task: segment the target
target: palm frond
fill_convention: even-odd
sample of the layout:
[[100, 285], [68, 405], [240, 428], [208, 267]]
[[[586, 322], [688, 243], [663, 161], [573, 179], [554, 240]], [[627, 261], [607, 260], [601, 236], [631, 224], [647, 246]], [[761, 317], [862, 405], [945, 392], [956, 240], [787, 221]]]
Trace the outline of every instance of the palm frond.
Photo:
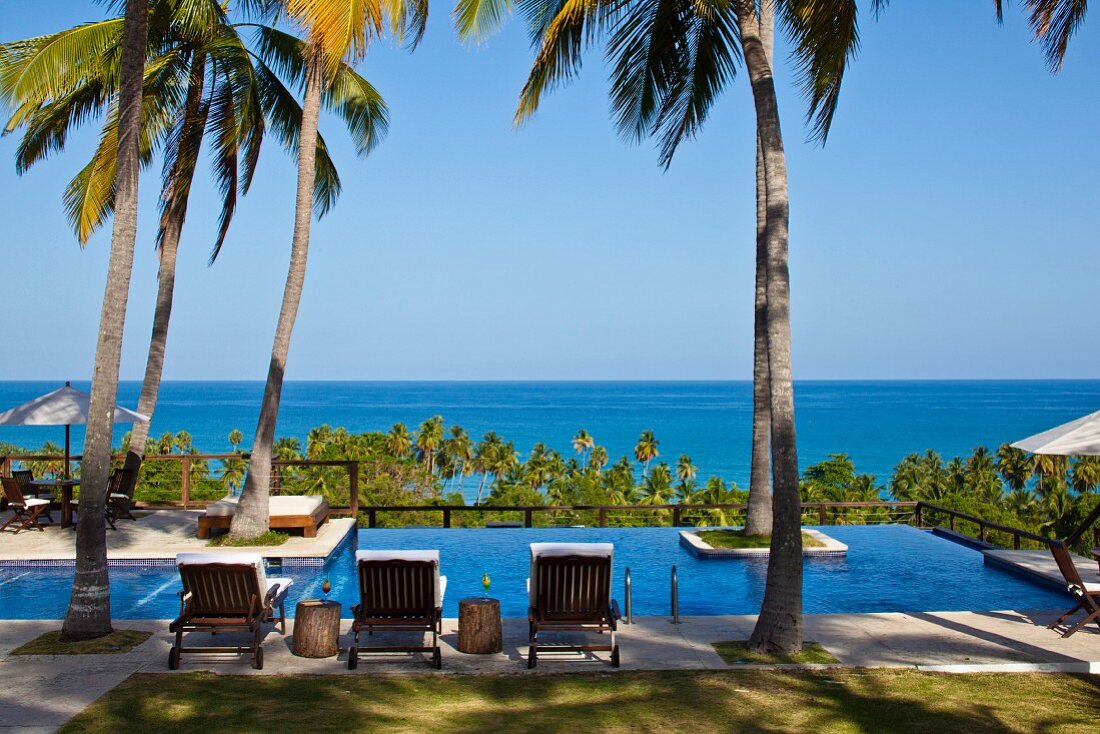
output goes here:
[[39, 107], [32, 107], [28, 104], [23, 111], [17, 112], [9, 122], [8, 133], [20, 122], [25, 122], [26, 129], [16, 151], [16, 172], [21, 175], [38, 162], [45, 159], [51, 154], [64, 148], [69, 132], [100, 113], [109, 101], [109, 93], [99, 81], [76, 88], [59, 99]]
[[88, 164], [77, 174], [67, 187], [63, 195], [63, 201], [68, 219], [82, 247], [113, 211], [115, 174], [117, 161], [118, 131], [117, 108], [113, 106], [107, 123], [104, 127], [96, 150]]
[[1043, 48], [1052, 72], [1058, 72], [1064, 64], [1069, 42], [1084, 21], [1087, 10], [1087, 0], [1029, 0], [1031, 12], [1030, 23]]
[[580, 71], [583, 51], [610, 22], [612, 14], [622, 3], [618, 0], [526, 0], [522, 7], [528, 16], [533, 32], [537, 34], [538, 51], [527, 81], [522, 89], [515, 117], [516, 124], [521, 124], [537, 110], [542, 94], [576, 75]]
[[0, 60], [0, 98], [14, 105], [29, 101], [38, 102], [63, 96], [77, 86], [88, 75], [102, 74], [104, 63], [111, 58], [110, 49], [119, 54], [124, 20], [117, 18], [83, 25], [57, 33], [5, 44]]
[[511, 0], [458, 0], [452, 12], [454, 26], [460, 38], [465, 41], [479, 43], [483, 41], [498, 30], [512, 10]]
[[340, 115], [345, 121], [358, 155], [366, 155], [378, 145], [388, 132], [389, 121], [387, 105], [376, 89], [364, 78], [347, 65], [341, 65], [332, 82], [323, 94], [322, 100], [328, 108]]

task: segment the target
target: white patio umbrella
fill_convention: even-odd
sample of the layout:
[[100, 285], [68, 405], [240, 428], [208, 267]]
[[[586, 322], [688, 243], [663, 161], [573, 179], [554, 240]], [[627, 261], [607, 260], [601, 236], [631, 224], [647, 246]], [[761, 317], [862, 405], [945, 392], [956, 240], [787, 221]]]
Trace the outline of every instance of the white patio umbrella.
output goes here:
[[[0, 414], [0, 425], [65, 425], [65, 464], [64, 477], [68, 479], [70, 456], [70, 425], [82, 425], [87, 423], [90, 399], [90, 395], [71, 387], [70, 383], [66, 382], [65, 386], [6, 411]], [[120, 406], [115, 406], [113, 423], [130, 423], [147, 420], [148, 417]]]
[[1083, 417], [1021, 440], [1011, 444], [1013, 447], [1037, 454], [1064, 455], [1069, 456], [1100, 455], [1100, 410]]
[[[1010, 446], [1035, 454], [1071, 456], [1093, 456], [1100, 455], [1100, 410], [1083, 417], [1013, 443]], [[1074, 544], [1083, 534], [1100, 516], [1099, 504], [1080, 525], [1064, 540], [1068, 544]]]

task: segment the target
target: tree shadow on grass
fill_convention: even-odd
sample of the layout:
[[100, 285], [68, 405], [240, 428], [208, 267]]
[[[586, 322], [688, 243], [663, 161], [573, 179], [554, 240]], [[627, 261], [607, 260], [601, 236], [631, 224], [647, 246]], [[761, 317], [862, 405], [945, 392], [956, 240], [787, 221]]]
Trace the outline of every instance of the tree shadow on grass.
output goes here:
[[384, 732], [423, 731], [481, 734], [485, 732], [588, 732], [702, 730], [758, 732], [818, 731], [841, 732], [1009, 731], [1030, 732], [1093, 730], [1100, 711], [1100, 681], [1096, 677], [1028, 674], [947, 675], [906, 670], [834, 670], [819, 672], [734, 671], [488, 676], [373, 677], [363, 676], [294, 676], [136, 675], [74, 720], [64, 731], [215, 730], [221, 732], [287, 730]]

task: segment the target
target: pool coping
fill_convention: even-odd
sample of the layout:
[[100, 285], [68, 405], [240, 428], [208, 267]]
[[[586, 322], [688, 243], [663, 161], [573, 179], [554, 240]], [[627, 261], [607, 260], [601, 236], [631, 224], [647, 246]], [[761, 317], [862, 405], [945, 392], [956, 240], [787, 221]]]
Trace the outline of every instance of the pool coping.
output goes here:
[[[693, 530], [683, 530], [679, 532], [680, 544], [698, 558], [767, 558], [770, 553], [770, 548], [714, 548], [699, 537], [697, 532], [715, 530], [741, 530], [741, 526], [703, 527]], [[839, 557], [847, 555], [848, 546], [818, 530], [803, 527], [801, 531], [823, 543], [823, 547], [803, 548], [803, 557]]]
[[[258, 552], [263, 558], [268, 566], [320, 567], [356, 534], [357, 524], [354, 518], [335, 518], [326, 523], [328, 531], [324, 536], [309, 540], [317, 542], [318, 548], [307, 551], [300, 550], [294, 555], [287, 555], [282, 546], [271, 546], [252, 548], [230, 547], [207, 547], [204, 540], [201, 548], [178, 548], [162, 553], [153, 553], [146, 551], [109, 551], [108, 568], [145, 567], [174, 567], [177, 554], [183, 552], [233, 553], [248, 552]], [[0, 568], [71, 568], [75, 566], [75, 549], [73, 558], [0, 558]]]

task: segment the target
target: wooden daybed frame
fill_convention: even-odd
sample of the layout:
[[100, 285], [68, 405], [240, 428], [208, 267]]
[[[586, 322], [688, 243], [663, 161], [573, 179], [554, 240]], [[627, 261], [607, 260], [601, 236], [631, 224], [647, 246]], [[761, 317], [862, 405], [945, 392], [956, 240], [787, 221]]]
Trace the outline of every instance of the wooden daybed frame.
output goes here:
[[[273, 515], [269, 517], [269, 530], [301, 529], [304, 538], [313, 538], [317, 536], [318, 528], [328, 520], [331, 513], [331, 509], [326, 501], [322, 500], [321, 504], [311, 513], [307, 515]], [[221, 515], [217, 516], [203, 515], [198, 520], [197, 539], [210, 539], [212, 529], [228, 529], [233, 519], [233, 515]]]

